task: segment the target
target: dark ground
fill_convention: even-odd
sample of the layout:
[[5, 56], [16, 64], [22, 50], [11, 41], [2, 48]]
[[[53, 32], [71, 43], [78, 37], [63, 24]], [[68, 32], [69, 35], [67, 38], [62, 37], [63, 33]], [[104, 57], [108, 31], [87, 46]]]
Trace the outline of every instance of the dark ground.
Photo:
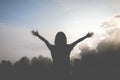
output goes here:
[[[120, 56], [119, 51], [118, 53], [100, 54], [95, 55], [93, 54], [87, 55], [89, 54], [83, 55], [82, 54], [82, 59], [80, 60], [77, 59], [72, 61], [72, 69], [71, 67], [72, 72], [71, 72], [69, 77], [66, 80], [68, 79], [69, 80], [120, 80]], [[4, 61], [6, 60], [1, 61], [0, 68], [0, 80], [57, 80], [55, 79], [59, 80], [64, 79], [59, 77], [62, 77], [62, 75], [55, 75], [57, 72], [54, 71], [54, 68], [52, 68], [52, 62], [49, 58], [45, 58], [41, 56], [37, 58], [35, 56], [31, 61], [26, 57], [21, 58], [21, 59], [13, 64], [12, 65], [10, 61]]]

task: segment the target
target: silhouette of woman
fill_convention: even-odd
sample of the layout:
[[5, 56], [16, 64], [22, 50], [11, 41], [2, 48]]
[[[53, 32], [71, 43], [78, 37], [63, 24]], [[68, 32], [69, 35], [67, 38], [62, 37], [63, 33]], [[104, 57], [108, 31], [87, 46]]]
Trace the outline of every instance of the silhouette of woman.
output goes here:
[[93, 34], [94, 33], [89, 33], [85, 36], [81, 38], [70, 44], [67, 44], [67, 40], [65, 34], [63, 32], [59, 32], [56, 34], [55, 41], [55, 45], [50, 44], [45, 38], [40, 35], [39, 34], [37, 30], [35, 31], [32, 30], [32, 34], [35, 36], [36, 36], [42, 40], [43, 41], [44, 41], [51, 53], [53, 59], [53, 63], [54, 67], [56, 73], [60, 73], [57, 75], [62, 75], [60, 76], [64, 77], [68, 74], [70, 74], [70, 56], [69, 58], [70, 53], [76, 44], [82, 41], [87, 38], [91, 37]]

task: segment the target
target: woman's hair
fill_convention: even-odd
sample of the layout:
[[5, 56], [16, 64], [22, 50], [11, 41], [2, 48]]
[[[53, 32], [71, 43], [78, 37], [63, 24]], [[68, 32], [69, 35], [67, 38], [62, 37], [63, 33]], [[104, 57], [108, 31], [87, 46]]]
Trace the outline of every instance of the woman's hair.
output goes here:
[[55, 45], [63, 45], [67, 43], [66, 35], [62, 32], [58, 32], [56, 35], [55, 40]]

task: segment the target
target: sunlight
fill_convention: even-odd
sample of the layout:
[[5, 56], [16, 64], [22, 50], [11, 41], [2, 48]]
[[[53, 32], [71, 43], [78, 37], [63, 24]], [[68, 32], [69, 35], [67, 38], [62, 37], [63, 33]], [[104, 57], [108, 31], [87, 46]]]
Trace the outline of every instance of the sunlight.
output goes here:
[[69, 23], [71, 24], [66, 26], [68, 26], [67, 31], [71, 38], [72, 39], [77, 39], [84, 36], [89, 32], [93, 32], [95, 36], [96, 35], [100, 35], [104, 33], [105, 33], [105, 29], [101, 27], [101, 25], [103, 21], [103, 19], [99, 18], [93, 18], [89, 16], [81, 19], [83, 19], [84, 20], [76, 19], [76, 18], [72, 20], [74, 22]]
[[[68, 39], [68, 43], [70, 43], [84, 36], [89, 32], [93, 32], [94, 34], [95, 35], [91, 38], [85, 40], [81, 42], [75, 47], [71, 53], [72, 53], [71, 56], [71, 57], [75, 57], [77, 56], [81, 57], [79, 55], [81, 52], [81, 48], [84, 48], [85, 46], [85, 45], [90, 49], [96, 49], [97, 44], [102, 40], [105, 39], [106, 35], [104, 37], [104, 33], [107, 31], [102, 27], [100, 25], [102, 24], [103, 20], [99, 18], [100, 19], [96, 18], [92, 18], [93, 17], [89, 16], [90, 18], [86, 17], [81, 19], [83, 19], [82, 21], [79, 19], [73, 18], [73, 19], [70, 24], [71, 25], [66, 25], [68, 26], [66, 30]], [[88, 18], [88, 20], [86, 19]]]
[[[119, 31], [116, 29], [120, 28], [120, 16], [116, 15], [118, 16], [116, 16], [111, 19], [109, 17], [109, 20], [104, 22], [105, 21], [101, 21], [101, 23], [96, 21], [97, 22], [92, 22], [91, 20], [90, 24], [95, 24], [91, 26], [90, 26], [87, 24], [82, 23], [81, 25], [81, 23], [76, 25], [76, 27], [71, 27], [71, 29], [69, 29], [69, 34], [71, 38], [69, 40], [73, 41], [80, 38], [84, 36], [89, 32], [93, 32], [94, 34], [95, 35], [91, 38], [85, 40], [80, 43], [79, 46], [76, 47], [73, 51], [74, 54], [70, 55], [72, 56], [79, 55], [76, 53], [80, 53], [80, 50], [85, 47], [87, 46], [89, 49], [96, 49], [97, 46], [99, 42], [101, 42], [103, 40], [108, 39], [112, 36], [113, 39], [114, 35], [113, 37], [114, 33], [116, 36], [115, 32], [112, 32], [116, 30], [117, 30], [117, 34], [118, 32]], [[80, 49], [77, 48], [79, 47]]]
[[111, 21], [112, 26], [115, 27], [120, 28], [120, 15], [116, 15], [118, 16], [114, 16]]

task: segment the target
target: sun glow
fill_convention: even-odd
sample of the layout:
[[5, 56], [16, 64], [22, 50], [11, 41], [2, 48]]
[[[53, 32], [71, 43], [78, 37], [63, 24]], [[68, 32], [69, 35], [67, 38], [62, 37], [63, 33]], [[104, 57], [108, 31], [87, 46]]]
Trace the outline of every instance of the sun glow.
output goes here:
[[113, 18], [111, 21], [111, 25], [115, 27], [120, 28], [120, 15], [118, 15], [114, 17]]
[[[77, 50], [72, 53], [78, 53], [76, 52], [80, 53], [82, 51], [79, 51], [84, 49], [82, 48], [92, 49], [96, 49], [97, 45], [103, 40], [108, 40], [114, 42], [118, 42], [116, 43], [120, 42], [118, 38], [117, 36], [116, 38], [117, 33], [120, 33], [119, 30], [120, 32], [120, 16], [118, 15], [116, 16], [111, 19], [108, 19], [110, 20], [104, 22], [104, 21], [102, 22], [101, 20], [101, 24], [98, 24], [98, 22], [94, 22], [96, 23], [92, 26], [88, 26], [87, 24], [85, 25], [81, 25], [85, 27], [77, 27], [70, 30], [72, 30], [71, 33], [70, 32], [71, 36], [72, 34], [71, 39], [77, 39], [86, 35], [88, 31], [89, 32], [93, 32], [94, 34], [94, 36], [81, 42], [79, 46], [78, 45], [77, 48], [79, 47], [80, 50], [75, 49]], [[76, 33], [72, 32], [73, 31], [77, 32]], [[80, 24], [79, 26], [81, 26]]]

